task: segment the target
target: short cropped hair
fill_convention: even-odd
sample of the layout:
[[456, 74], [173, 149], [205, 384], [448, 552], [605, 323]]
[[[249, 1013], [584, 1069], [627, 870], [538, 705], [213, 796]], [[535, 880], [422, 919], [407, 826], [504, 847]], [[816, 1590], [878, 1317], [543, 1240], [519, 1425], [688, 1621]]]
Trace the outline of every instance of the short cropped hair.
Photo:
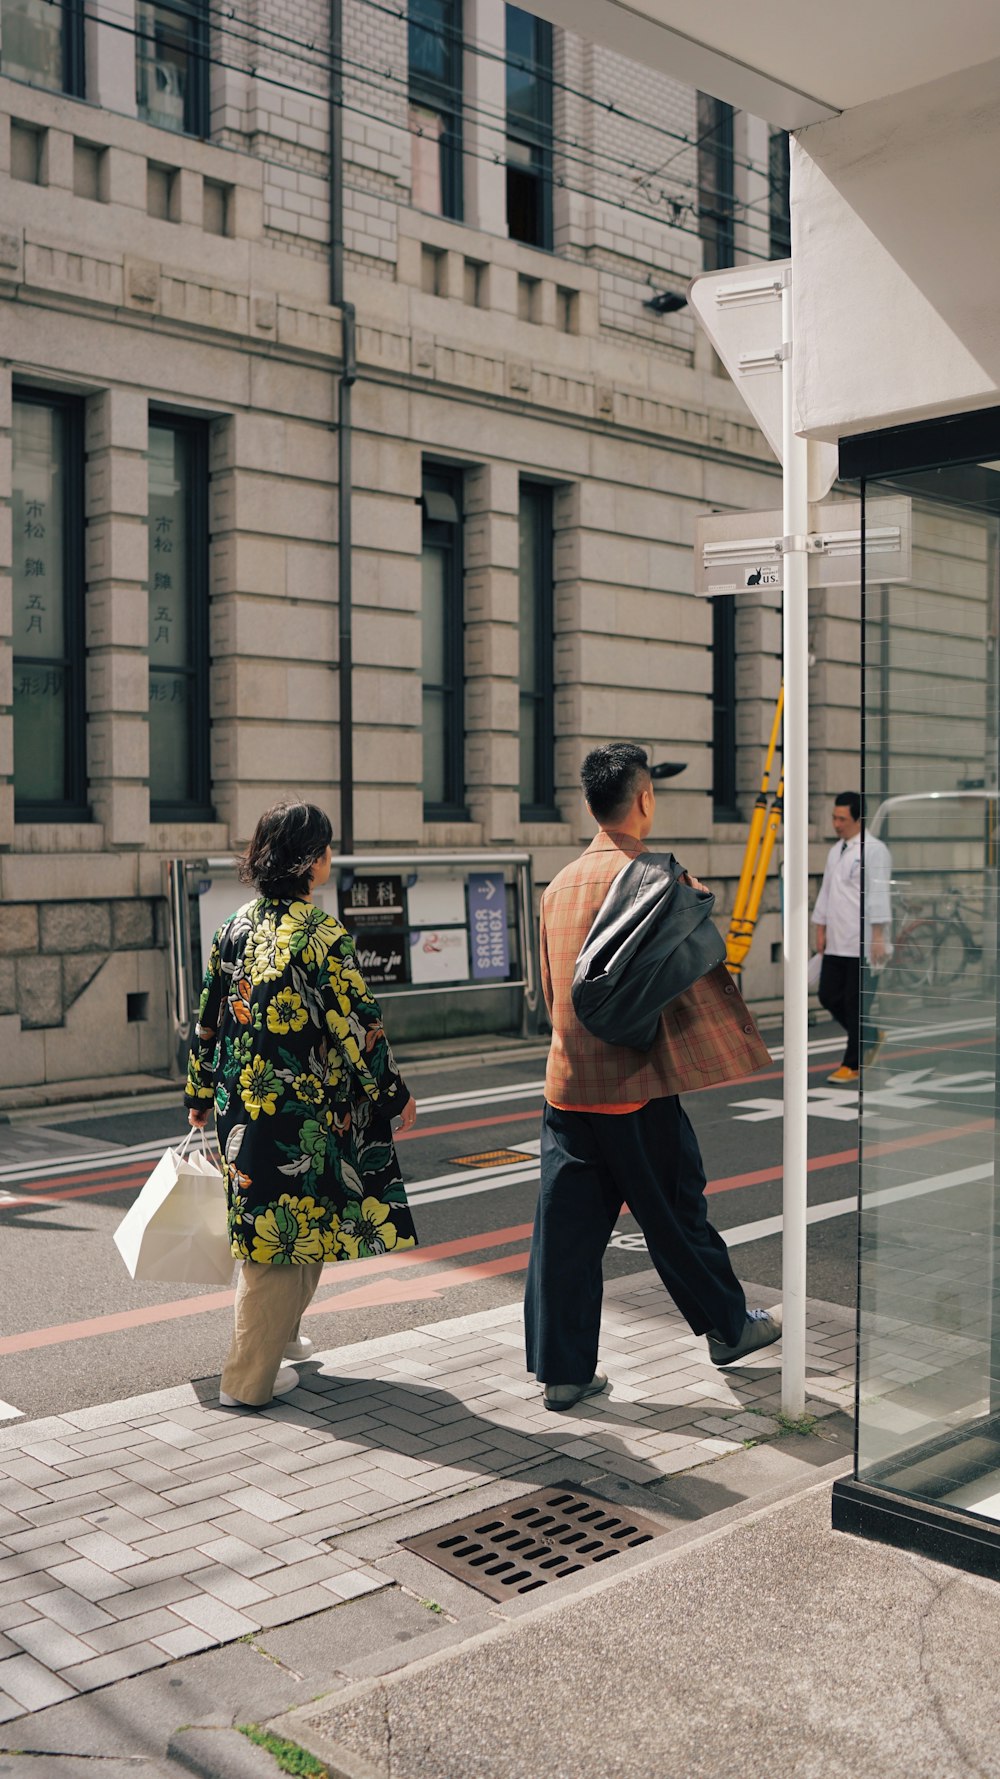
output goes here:
[[595, 818], [601, 823], [625, 816], [641, 787], [641, 778], [650, 772], [646, 750], [634, 743], [620, 742], [597, 748], [587, 754], [581, 766], [581, 782], [587, 802]]
[[861, 815], [861, 795], [855, 791], [846, 791], [837, 794], [834, 799], [834, 807], [849, 807], [852, 820], [859, 820]]
[[259, 819], [246, 851], [239, 862], [239, 876], [244, 883], [252, 884], [265, 896], [278, 900], [295, 900], [309, 893], [311, 867], [324, 853], [332, 838], [332, 825], [324, 811], [312, 804], [299, 802], [271, 806]]

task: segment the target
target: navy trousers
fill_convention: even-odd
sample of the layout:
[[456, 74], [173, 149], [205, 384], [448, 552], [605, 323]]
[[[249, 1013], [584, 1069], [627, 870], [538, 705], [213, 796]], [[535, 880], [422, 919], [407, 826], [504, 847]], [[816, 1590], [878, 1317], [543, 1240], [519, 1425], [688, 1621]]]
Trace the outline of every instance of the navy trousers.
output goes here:
[[696, 1335], [715, 1329], [731, 1344], [742, 1334], [746, 1313], [745, 1294], [733, 1271], [725, 1243], [707, 1220], [704, 1171], [696, 1135], [676, 1095], [652, 1100], [636, 1112], [617, 1115], [561, 1111], [546, 1104], [542, 1115], [541, 1186], [535, 1217], [525, 1296], [526, 1364], [542, 1383], [573, 1384], [590, 1381], [596, 1367], [603, 1288], [603, 1256], [624, 1202], [643, 1231], [652, 1263], [677, 1307]]
[[[821, 1004], [844, 1029], [847, 1035], [843, 1066], [855, 1070], [859, 1068], [861, 1053], [876, 1041], [878, 1033], [871, 1016], [874, 999], [873, 984], [877, 982], [860, 958], [824, 953], [822, 962], [818, 996]], [[868, 1018], [862, 1019], [862, 1001], [866, 1007]]]

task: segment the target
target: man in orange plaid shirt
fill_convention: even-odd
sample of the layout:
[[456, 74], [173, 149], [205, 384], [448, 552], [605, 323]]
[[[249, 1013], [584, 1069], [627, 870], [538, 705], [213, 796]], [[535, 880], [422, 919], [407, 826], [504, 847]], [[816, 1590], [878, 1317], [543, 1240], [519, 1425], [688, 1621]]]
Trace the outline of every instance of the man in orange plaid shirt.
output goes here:
[[592, 750], [583, 761], [580, 781], [598, 832], [587, 851], [554, 878], [542, 895], [540, 927], [541, 984], [552, 1025], [541, 1138], [541, 1186], [534, 1224], [525, 1298], [527, 1365], [543, 1384], [546, 1407], [560, 1411], [607, 1386], [607, 1377], [596, 1368], [603, 1285], [602, 1259], [624, 1201], [640, 1226], [656, 1271], [693, 1332], [706, 1335], [714, 1364], [727, 1365], [781, 1338], [780, 1310], [749, 1309], [723, 1240], [707, 1220], [704, 1173], [697, 1138], [677, 1095], [741, 1078], [765, 1066], [771, 1058], [725, 964], [718, 967], [664, 1009], [655, 1043], [648, 1052], [607, 1044], [587, 1033], [572, 1008], [571, 989], [576, 959], [615, 876], [642, 851], [654, 819], [655, 793], [645, 750], [632, 743], [620, 743]]

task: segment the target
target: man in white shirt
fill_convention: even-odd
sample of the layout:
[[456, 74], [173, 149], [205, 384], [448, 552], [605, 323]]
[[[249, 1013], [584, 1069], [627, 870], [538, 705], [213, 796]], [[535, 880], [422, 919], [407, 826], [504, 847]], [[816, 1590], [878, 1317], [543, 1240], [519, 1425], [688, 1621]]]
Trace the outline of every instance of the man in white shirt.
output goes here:
[[816, 948], [823, 958], [819, 988], [820, 1003], [846, 1031], [847, 1043], [843, 1061], [827, 1079], [837, 1085], [856, 1083], [859, 1077], [861, 1044], [870, 1062], [885, 1036], [869, 1026], [862, 1033], [860, 1011], [863, 960], [877, 971], [887, 960], [889, 952], [891, 858], [887, 847], [874, 836], [864, 837], [865, 932], [862, 945], [861, 903], [862, 875], [861, 802], [859, 792], [839, 793], [834, 801], [833, 826], [838, 837], [829, 854], [813, 917], [816, 933]]

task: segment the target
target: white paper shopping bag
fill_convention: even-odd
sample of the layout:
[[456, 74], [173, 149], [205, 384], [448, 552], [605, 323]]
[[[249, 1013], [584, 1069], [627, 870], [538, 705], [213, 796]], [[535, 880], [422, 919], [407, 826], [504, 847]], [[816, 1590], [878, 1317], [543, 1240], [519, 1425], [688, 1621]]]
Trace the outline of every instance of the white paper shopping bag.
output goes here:
[[115, 1232], [114, 1240], [132, 1277], [137, 1280], [229, 1285], [234, 1267], [227, 1228], [225, 1191], [219, 1167], [210, 1157], [202, 1135], [202, 1148], [187, 1154], [194, 1130], [178, 1148], [166, 1151]]

